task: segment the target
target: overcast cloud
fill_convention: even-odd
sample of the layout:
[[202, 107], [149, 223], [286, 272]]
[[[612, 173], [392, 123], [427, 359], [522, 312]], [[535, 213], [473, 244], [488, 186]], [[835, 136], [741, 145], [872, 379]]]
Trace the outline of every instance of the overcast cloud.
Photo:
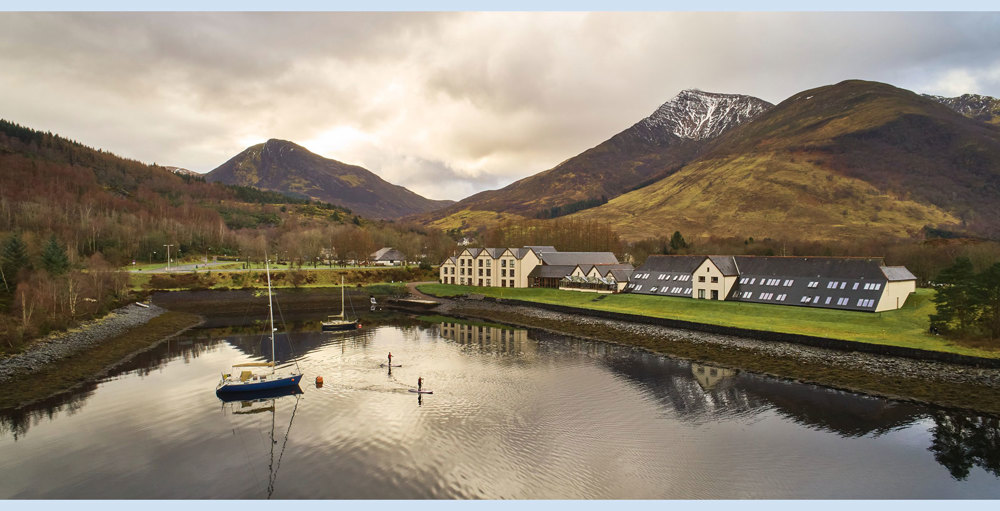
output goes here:
[[294, 141], [325, 157], [359, 165], [432, 199], [458, 199], [545, 170], [630, 126], [686, 88], [752, 95], [776, 103], [799, 91], [852, 78], [878, 80], [918, 92], [953, 96], [971, 92], [1000, 97], [1000, 13], [402, 13], [177, 13], [0, 13], [0, 117], [40, 130], [49, 131], [128, 157], [207, 172], [247, 147], [273, 137]]

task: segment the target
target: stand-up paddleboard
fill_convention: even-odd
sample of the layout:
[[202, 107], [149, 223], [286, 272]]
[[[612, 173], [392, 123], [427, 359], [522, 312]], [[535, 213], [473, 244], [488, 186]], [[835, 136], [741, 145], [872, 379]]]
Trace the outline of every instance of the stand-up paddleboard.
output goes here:
[[[391, 367], [402, 367], [402, 365], [400, 364], [392, 364]], [[386, 367], [386, 364], [381, 362], [380, 367]]]
[[433, 394], [433, 391], [427, 390], [426, 390], [409, 389], [409, 392], [413, 393], [424, 394]]

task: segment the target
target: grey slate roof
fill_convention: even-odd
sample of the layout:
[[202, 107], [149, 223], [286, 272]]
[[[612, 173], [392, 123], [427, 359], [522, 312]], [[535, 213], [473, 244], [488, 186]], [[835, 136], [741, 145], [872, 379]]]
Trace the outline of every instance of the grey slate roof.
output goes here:
[[466, 249], [472, 257], [478, 257], [481, 252], [484, 249], [476, 247], [472, 247]]
[[628, 281], [633, 272], [633, 269], [612, 269], [603, 276], [607, 277], [609, 273], [618, 282], [623, 282]]
[[528, 278], [561, 278], [571, 274], [576, 266], [574, 265], [538, 265], [528, 274]]
[[385, 247], [373, 253], [370, 257], [375, 261], [385, 260], [383, 261], [397, 260], [401, 261], [405, 259], [405, 256], [399, 251], [391, 247]]
[[500, 257], [506, 250], [506, 248], [484, 248], [483, 251], [490, 255], [491, 258], [496, 259]]
[[525, 246], [524, 248], [531, 250], [540, 255], [541, 253], [550, 252], [556, 252], [557, 250], [552, 246]]
[[612, 252], [543, 252], [540, 256], [544, 265], [570, 265], [574, 267], [579, 264], [618, 264], [618, 260]]
[[916, 278], [909, 270], [902, 266], [884, 266], [882, 270], [889, 282], [916, 280]]
[[665, 255], [649, 255], [645, 261], [636, 271], [647, 272], [674, 272], [693, 273], [701, 264], [704, 260], [706, 256], [691, 256], [687, 255], [683, 256]]
[[737, 266], [734, 256], [726, 256], [714, 255], [708, 257], [724, 276], [733, 276], [740, 275], [741, 273]]
[[529, 247], [523, 247], [521, 248], [510, 248], [511, 251], [518, 260], [523, 259], [525, 255], [526, 255], [532, 251]]
[[785, 257], [770, 257], [736, 256], [736, 262], [740, 270], [740, 276], [727, 299], [739, 301], [864, 311], [874, 311], [888, 281], [882, 270], [882, 260], [878, 258]]

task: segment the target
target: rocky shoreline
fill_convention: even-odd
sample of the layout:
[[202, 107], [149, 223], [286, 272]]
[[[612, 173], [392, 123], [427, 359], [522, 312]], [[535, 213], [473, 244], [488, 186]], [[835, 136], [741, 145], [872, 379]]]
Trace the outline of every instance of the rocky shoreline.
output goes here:
[[73, 329], [53, 334], [36, 342], [27, 351], [0, 360], [0, 383], [7, 381], [19, 375], [30, 374], [55, 361], [65, 358], [144, 324], [167, 311], [153, 304], [145, 308], [134, 303], [114, 310], [104, 317], [88, 321]]
[[[755, 339], [723, 335], [579, 315], [575, 315], [518, 305], [511, 305], [482, 300], [451, 300], [448, 304], [440, 308], [441, 313], [467, 315], [508, 323], [518, 316], [535, 319], [545, 323], [560, 323], [571, 322], [583, 328], [600, 326], [632, 335], [664, 341], [668, 346], [671, 341], [683, 341], [696, 344], [712, 345], [744, 353], [768, 357], [791, 357], [804, 362], [821, 363], [828, 366], [889, 376], [904, 375], [908, 378], [918, 378], [935, 381], [996, 387], [1000, 392], [1000, 369], [973, 367], [943, 362], [918, 360], [901, 357], [821, 348], [785, 342], [762, 341]], [[590, 337], [593, 340], [616, 343], [614, 339]], [[535, 324], [521, 324], [526, 327], [547, 330]], [[554, 333], [568, 334], [557, 329], [550, 329]], [[577, 334], [569, 334], [580, 337], [589, 337]]]

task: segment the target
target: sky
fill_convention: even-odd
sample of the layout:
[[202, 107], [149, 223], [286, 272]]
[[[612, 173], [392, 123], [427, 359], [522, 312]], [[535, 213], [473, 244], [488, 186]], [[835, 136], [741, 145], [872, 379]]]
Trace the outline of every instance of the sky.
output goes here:
[[776, 103], [800, 91], [849, 79], [877, 80], [921, 93], [951, 96], [974, 93], [1000, 97], [1000, 13], [692, 13], [688, 12], [590, 13], [495, 12], [421, 13], [0, 13], [0, 118], [59, 135], [130, 158], [207, 173], [249, 146], [274, 138], [293, 141], [322, 156], [365, 167], [386, 180], [433, 199], [458, 199], [544, 171], [633, 125], [684, 89], [746, 94]]

